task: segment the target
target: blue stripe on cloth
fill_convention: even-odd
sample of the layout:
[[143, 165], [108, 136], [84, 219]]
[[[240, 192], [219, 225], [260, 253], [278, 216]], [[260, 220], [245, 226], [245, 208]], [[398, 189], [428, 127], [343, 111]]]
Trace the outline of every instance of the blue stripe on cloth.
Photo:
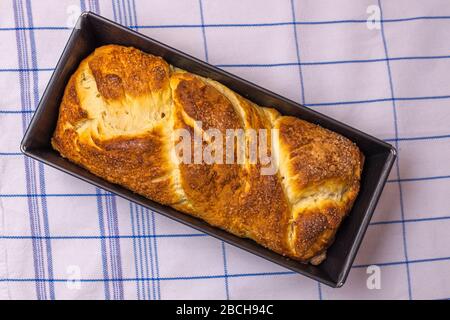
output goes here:
[[[140, 263], [141, 273], [144, 279], [149, 277], [148, 258], [145, 239], [139, 238], [139, 253], [138, 257]], [[139, 235], [145, 235], [145, 231], [143, 227], [143, 221], [141, 211], [144, 209], [140, 206], [135, 204], [136, 212], [136, 220], [138, 232]], [[143, 295], [142, 300], [151, 299], [150, 294], [149, 285], [145, 280], [141, 282], [141, 287]]]
[[362, 104], [382, 102], [393, 101], [402, 101], [425, 100], [448, 99], [450, 99], [450, 95], [443, 95], [439, 96], [432, 96], [410, 97], [396, 97], [372, 99], [362, 100], [340, 101], [329, 102], [315, 103], [308, 103], [304, 105], [310, 107], [321, 106], [332, 106], [343, 105]]
[[[386, 38], [384, 29], [384, 25], [385, 24], [381, 23], [381, 33], [385, 55], [387, 59], [386, 63], [389, 80], [389, 85], [392, 98], [392, 105], [394, 121], [395, 138], [398, 139], [398, 119], [396, 107], [396, 102], [394, 99], [394, 88], [391, 69], [390, 62], [388, 59], [388, 50]], [[406, 271], [408, 287], [408, 294], [410, 301], [412, 298], [412, 292], [410, 274], [409, 266], [408, 261], [408, 251], [406, 231], [405, 223], [402, 221], [402, 230], [404, 253], [405, 258], [406, 262]], [[395, 162], [396, 166], [395, 165], [398, 180], [398, 184], [400, 201], [400, 205], [401, 219], [404, 220], [405, 218], [403, 198], [403, 194], [401, 181], [399, 160], [400, 158], [400, 151], [399, 147], [398, 140], [395, 140], [395, 145], [398, 152], [397, 158]], [[383, 21], [383, 12], [381, 4], [381, 0], [378, 0], [378, 4], [380, 11], [380, 17]]]
[[[151, 214], [151, 224], [150, 221], [150, 216], [147, 216], [148, 222], [148, 231], [147, 235], [151, 236], [149, 239], [149, 249], [153, 254], [150, 256], [151, 260], [151, 270], [153, 277], [156, 273], [156, 277], [159, 277], [159, 272], [158, 249], [157, 243], [156, 224], [156, 220], [153, 212], [145, 209], [147, 215]], [[129, 23], [132, 25], [138, 25], [137, 16], [136, 5], [134, 0], [127, 0]], [[157, 281], [152, 283], [153, 293], [153, 297], [156, 301], [156, 299], [160, 299], [161, 296], [160, 283], [158, 279]]]
[[[112, 217], [112, 225], [113, 235], [118, 236], [120, 233], [117, 208], [116, 196], [112, 197], [107, 197], [106, 200], [110, 202]], [[117, 268], [116, 272], [118, 277], [122, 277], [123, 273], [122, 258], [120, 240], [120, 238], [116, 237], [111, 239], [114, 243], [116, 264]], [[118, 288], [118, 299], [124, 299], [124, 289], [122, 284]]]
[[357, 265], [355, 265], [351, 268], [366, 268], [371, 265], [384, 266], [406, 265], [414, 264], [427, 263], [439, 261], [446, 261], [450, 260], [450, 256], [445, 257], [429, 258], [423, 259], [419, 259], [404, 261], [396, 261], [379, 263], [367, 264]]
[[[293, 22], [274, 22], [270, 23], [243, 23], [221, 24], [182, 24], [160, 25], [129, 25], [130, 28], [139, 29], [164, 28], [216, 28], [239, 27], [250, 27], [248, 28], [259, 27], [284, 26], [289, 26], [294, 24]], [[297, 21], [294, 25], [309, 25], [313, 26], [316, 25], [339, 24], [367, 23], [366, 19], [346, 19], [342, 20], [316, 21]], [[393, 19], [375, 20], [373, 22], [391, 23], [417, 21], [420, 20], [449, 20], [450, 16], [418, 16], [414, 17], [409, 17]], [[17, 27], [0, 27], [0, 31], [34, 30], [70, 30], [70, 28], [63, 26], [45, 26], [21, 27], [15, 26]], [[98, 3], [98, 1], [94, 1], [94, 3]]]
[[[152, 243], [152, 238], [149, 237], [144, 239], [146, 247], [148, 248], [149, 255], [150, 261], [150, 267], [151, 277], [155, 279], [155, 273], [156, 275], [154, 264], [154, 255]], [[143, 225], [144, 231], [146, 227], [146, 229], [145, 234], [149, 234], [148, 235], [152, 234], [151, 229], [152, 231], [151, 223], [150, 214], [149, 210], [145, 208], [142, 209], [143, 217]], [[148, 287], [149, 291], [149, 296], [153, 297], [153, 300], [156, 300], [156, 292], [155, 283], [152, 279], [151, 286], [151, 293], [150, 290], [150, 286]]]
[[38, 72], [53, 71], [56, 69], [52, 68], [30, 68], [26, 69], [16, 68], [3, 68], [5, 69], [0, 69], [0, 72]]
[[[102, 193], [101, 189], [96, 188], [97, 200], [97, 207], [99, 222], [99, 230], [101, 238], [100, 244], [101, 246], [102, 264], [103, 274], [104, 280], [109, 279], [108, 265], [107, 258], [107, 254], [104, 225], [103, 212], [103, 206], [102, 197], [99, 197]], [[105, 299], [109, 301], [110, 297], [109, 282], [104, 282], [104, 289]]]
[[117, 2], [117, 6], [119, 19], [118, 21], [120, 24], [127, 25], [126, 19], [123, 18], [122, 11], [120, 3], [120, 0], [114, 0]]
[[110, 197], [113, 195], [109, 193], [101, 194], [100, 192], [99, 194], [93, 193], [67, 194], [69, 193], [63, 194], [51, 194], [49, 193], [45, 194], [31, 193], [29, 194], [0, 194], [0, 197], [10, 198], [21, 197], [28, 197], [32, 198], [41, 197], [88, 197], [95, 196], [100, 198], [105, 197]]
[[114, 19], [115, 22], [117, 18], [117, 13], [116, 4], [114, 0], [112, 0], [112, 7]]
[[130, 1], [128, 0], [126, 0], [126, 3], [124, 3], [124, 7], [126, 5], [128, 20], [129, 18], [129, 24], [131, 25], [135, 25], [138, 23], [135, 21], [133, 21], [132, 11], [132, 7]]
[[[51, 279], [54, 275], [53, 268], [52, 246], [51, 243], [50, 232], [48, 212], [47, 201], [47, 197], [40, 197], [41, 201], [41, 206], [43, 214], [44, 235], [49, 238], [45, 239], [47, 256], [47, 264], [48, 274]], [[38, 163], [39, 171], [40, 187], [40, 191], [43, 195], [46, 192], [44, 167], [43, 163]], [[50, 283], [49, 291], [50, 289], [50, 299], [54, 300], [56, 298], [54, 285]]]
[[[33, 201], [33, 207], [31, 210], [30, 214], [33, 220], [33, 229], [35, 234], [41, 235], [41, 228], [39, 203], [37, 199], [36, 201]], [[42, 241], [38, 241], [37, 246], [38, 251], [36, 252], [37, 260], [39, 264], [39, 269], [40, 273], [45, 275], [45, 267], [44, 252]], [[29, 109], [33, 108], [32, 104], [31, 91], [31, 81], [33, 80], [28, 77], [30, 76], [26, 74], [25, 79], [26, 88], [25, 93], [25, 99], [26, 104]], [[37, 186], [35, 169], [35, 162], [31, 161], [29, 163], [31, 189], [37, 191]], [[24, 31], [23, 41], [24, 39], [24, 49], [22, 57], [27, 66], [29, 65], [29, 45], [27, 39], [27, 35]], [[19, 16], [23, 25], [26, 25], [24, 12], [23, 7], [23, 1], [19, 0]], [[41, 293], [43, 299], [47, 299], [47, 288], [44, 284], [41, 288], [42, 292]], [[29, 123], [30, 119], [28, 116], [26, 122]]]
[[[162, 277], [158, 279], [162, 281], [193, 280], [198, 280], [219, 279], [224, 278], [224, 275], [220, 274], [218, 275], [208, 275], [176, 277]], [[233, 278], [247, 277], [272, 276], [277, 276], [290, 275], [295, 274], [295, 272], [287, 271], [285, 272], [271, 272], [255, 273], [251, 273], [229, 274], [228, 277]], [[129, 278], [115, 279], [111, 278], [106, 280], [101, 278], [83, 279], [79, 279], [80, 282], [101, 282], [105, 281], [112, 282], [123, 282], [148, 281], [157, 280], [154, 278], [147, 278]], [[9, 278], [7, 279], [0, 279], [0, 282], [66, 282], [71, 279], [57, 279], [35, 278]]]
[[[155, 234], [157, 235], [149, 234], [139, 234], [137, 230], [136, 233], [131, 235], [123, 235], [111, 236], [107, 235], [103, 236], [85, 235], [61, 235], [39, 236], [13, 235], [0, 235], [0, 239], [44, 239], [48, 238], [54, 240], [71, 240], [75, 239], [80, 240], [88, 240], [111, 239], [134, 239], [161, 238], [179, 238], [202, 237], [207, 237], [208, 235], [201, 233], [172, 234]], [[131, 220], [135, 221], [133, 216]]]
[[29, 113], [34, 113], [34, 110], [0, 110], [0, 114], [19, 114], [23, 115]]
[[204, 49], [205, 61], [208, 62], [209, 60], [208, 50], [206, 36], [205, 23], [203, 11], [203, 7], [202, 0], [199, 0], [199, 4], [201, 23], [202, 35], [203, 39]]
[[388, 142], [395, 141], [408, 141], [427, 140], [433, 140], [444, 139], [448, 139], [450, 138], [450, 134], [446, 134], [444, 135], [440, 135], [424, 136], [406, 137], [392, 138], [388, 139], [384, 139], [384, 141]]
[[100, 14], [100, 10], [99, 1], [97, 0], [90, 0], [90, 8], [91, 8], [90, 10], [96, 13]]
[[[138, 227], [135, 227], [134, 211], [133, 208], [136, 205], [131, 202], [129, 202], [129, 207], [131, 223], [132, 228], [133, 240], [133, 248], [135, 267], [135, 274], [137, 278], [141, 277], [140, 263], [139, 265], [138, 262], [138, 256], [137, 249], [136, 240], [137, 238], [139, 242], [140, 240], [136, 237], [137, 235], [141, 236], [134, 230]], [[136, 283], [137, 299], [141, 300], [141, 295], [140, 284], [138, 280]]]
[[36, 26], [34, 27], [0, 27], [0, 31], [20, 31], [39, 30], [70, 30], [70, 28], [69, 27], [61, 26], [44, 26], [40, 27]]
[[290, 0], [291, 4], [292, 17], [293, 23], [294, 21], [293, 27], [295, 44], [297, 61], [299, 78], [301, 91], [301, 103], [304, 104], [306, 103], [305, 96], [304, 84], [302, 68], [301, 67], [301, 57], [300, 59], [301, 54], [298, 36], [297, 31], [297, 27], [295, 23], [296, 21], [295, 8], [294, 4], [294, 0]]
[[[28, 198], [45, 197], [90, 197], [94, 196], [105, 197], [110, 197], [113, 195], [108, 193], [106, 194], [98, 194], [100, 195], [85, 193], [77, 193], [55, 194], [51, 193], [43, 194], [39, 194], [0, 194], [0, 198], [19, 198], [24, 197]], [[416, 177], [411, 178], [391, 179], [387, 180], [387, 183], [408, 182], [423, 181], [430, 180], [434, 180], [449, 179], [450, 175], [442, 175], [438, 176]]]
[[159, 279], [160, 274], [159, 271], [158, 249], [158, 238], [160, 237], [156, 232], [156, 223], [155, 214], [153, 211], [151, 212], [152, 226], [153, 243], [154, 247], [155, 267], [156, 275], [158, 279], [156, 282], [157, 288], [157, 295], [156, 299], [160, 300], [161, 298], [161, 291]]
[[[108, 267], [111, 271], [111, 275], [112, 279], [117, 277], [116, 272], [115, 260], [114, 253], [115, 253], [114, 242], [109, 238], [108, 237], [107, 246], [109, 249], [109, 259], [107, 259], [108, 263]], [[106, 197], [108, 198], [103, 198], [101, 199], [105, 199], [105, 210], [103, 218], [103, 221], [107, 220], [106, 221], [104, 228], [108, 235], [112, 234], [111, 226], [110, 211], [110, 202], [107, 200], [113, 197]], [[112, 288], [112, 299], [116, 300], [117, 298], [117, 289], [115, 283], [113, 283]]]
[[332, 65], [339, 64], [366, 63], [373, 63], [389, 61], [397, 61], [420, 60], [449, 59], [450, 55], [437, 55], [433, 56], [414, 56], [394, 57], [384, 58], [362, 59], [341, 60], [321, 61], [299, 62], [292, 62], [270, 63], [248, 64], [217, 64], [216, 67], [225, 68], [241, 68], [250, 67], [255, 68], [259, 67], [266, 68], [273, 67], [300, 66]]
[[230, 298], [229, 286], [228, 275], [228, 267], [226, 251], [225, 242], [222, 241], [221, 246], [222, 244], [222, 251], [224, 270], [225, 288], [225, 295], [227, 300], [231, 299]]
[[393, 224], [400, 223], [410, 223], [421, 222], [430, 221], [445, 220], [449, 220], [450, 218], [450, 216], [439, 216], [437, 217], [436, 217], [416, 218], [412, 219], [394, 220], [380, 221], [375, 222], [371, 222], [370, 225]]
[[[41, 205], [43, 225], [44, 232], [47, 237], [50, 233], [49, 222], [46, 197], [41, 197]], [[53, 276], [53, 269], [52, 248], [50, 239], [46, 239], [45, 241], [47, 257], [47, 269], [48, 275], [51, 279]], [[36, 45], [34, 31], [30, 29], [30, 35], [31, 57], [32, 67], [35, 71], [38, 67]], [[33, 107], [36, 108], [39, 103], [39, 93], [38, 72], [34, 71], [32, 72], [33, 78]], [[38, 168], [40, 187], [40, 191], [42, 194], [46, 194], [45, 181], [45, 171], [43, 163], [37, 163]], [[26, 0], [26, 4], [28, 23], [29, 26], [33, 26], [33, 20], [32, 9], [30, 0]], [[55, 292], [54, 285], [50, 283], [49, 289], [50, 299], [55, 300]]]
[[[121, 277], [122, 273], [121, 257], [120, 248], [120, 239], [116, 237], [114, 238], [109, 238], [109, 246], [110, 250], [109, 252], [111, 267], [112, 277]], [[105, 199], [106, 217], [109, 235], [119, 235], [116, 201], [115, 202], [116, 196], [103, 198]], [[123, 287], [121, 284], [117, 285], [113, 285], [113, 291], [114, 299], [117, 300], [123, 299]]]
[[396, 179], [392, 179], [386, 181], [389, 183], [404, 182], [408, 182], [427, 181], [434, 180], [449, 179], [450, 177], [450, 175], [441, 175], [440, 176], [436, 176], [420, 177], [408, 178]]
[[[218, 275], [211, 275], [189, 276], [166, 277], [162, 277], [158, 279], [162, 281], [193, 280], [199, 280], [220, 279], [225, 277], [222, 273]], [[249, 277], [259, 277], [291, 275], [296, 273], [289, 271], [283, 272], [272, 272], [250, 273], [229, 274], [228, 277], [232, 278]], [[123, 282], [148, 281], [157, 280], [154, 278], [129, 278], [115, 279], [111, 278], [106, 280], [101, 278], [93, 278], [91, 279], [80, 279], [79, 282], [101, 282], [105, 281], [112, 282]], [[35, 278], [9, 278], [7, 279], [0, 279], [0, 282], [66, 282], [71, 279], [57, 279]]]
[[[139, 239], [140, 244], [139, 245], [140, 250], [139, 251], [139, 259], [141, 263], [142, 274], [148, 278], [150, 275], [148, 265], [147, 242], [143, 239]], [[138, 226], [139, 234], [145, 235], [145, 231], [143, 217], [144, 216], [140, 213], [144, 210], [142, 206], [136, 205], [136, 221]], [[149, 285], [146, 281], [142, 281], [142, 292], [144, 293], [143, 298], [144, 300], [151, 299]]]
[[[141, 277], [148, 276], [144, 271], [143, 251], [142, 247], [142, 243], [141, 239], [138, 239], [138, 251], [136, 254], [135, 259], [139, 261], [139, 265], [140, 273]], [[135, 217], [137, 232], [138, 236], [142, 236], [143, 234], [141, 231], [139, 212], [140, 207], [136, 204], [132, 204], [135, 209], [134, 213]], [[146, 282], [142, 281], [140, 283], [142, 294], [143, 295], [139, 298], [145, 300], [146, 294], [146, 288], [145, 283]]]
[[[136, 26], [137, 24], [138, 26], [137, 14], [135, 0], [131, 0], [132, 4], [132, 10], [133, 20]], [[133, 28], [137, 30], [139, 28]]]
[[[145, 240], [139, 239], [140, 243], [142, 241], [140, 253], [140, 259], [142, 266], [141, 266], [143, 273], [148, 278], [150, 274], [149, 271], [148, 258], [147, 247], [147, 243]], [[138, 225], [138, 229], [141, 234], [146, 234], [145, 229], [143, 207], [137, 205], [136, 216], [136, 220]], [[151, 284], [145, 281], [141, 284], [143, 285], [142, 289], [144, 294], [142, 299], [151, 299], [151, 292], [149, 288]], [[147, 298], [145, 297], [147, 292]]]
[[[17, 30], [16, 35], [18, 58], [19, 68], [29, 68], [26, 34], [24, 30]], [[36, 277], [45, 277], [43, 262], [41, 240], [32, 239], [34, 269]], [[19, 78], [20, 82], [22, 109], [27, 110], [31, 109], [31, 101], [29, 94], [31, 86], [28, 74], [20, 74]], [[38, 227], [38, 202], [34, 199], [28, 199], [30, 229], [32, 236], [40, 235]], [[36, 192], [35, 182], [36, 178], [34, 174], [34, 163], [29, 158], [25, 157], [25, 168], [27, 193]], [[18, 0], [13, 2], [15, 25], [20, 27], [25, 26], [23, 9], [23, 5], [21, 1]], [[40, 284], [36, 283], [36, 293], [37, 299], [46, 299], [46, 291], [45, 284]], [[22, 116], [22, 121], [23, 131], [25, 131], [30, 120], [29, 113], [24, 113]]]
[[[152, 278], [124, 278], [116, 279], [112, 278], [106, 279], [100, 278], [84, 279], [80, 279], [81, 282], [117, 282], [153, 281], [157, 280], [164, 281], [191, 280], [199, 280], [218, 279], [225, 278], [225, 275], [221, 274], [217, 274], [215, 275], [182, 276]], [[407, 264], [416, 264], [429, 263], [441, 261], [450, 261], [450, 256], [441, 257], [410, 260], [408, 262], [404, 261], [396, 261], [375, 263], [367, 264], [353, 265], [352, 269], [366, 268], [373, 265], [382, 267], [397, 266], [401, 266]], [[293, 275], [298, 273], [291, 271], [281, 271], [279, 272], [271, 272], [249, 273], [242, 273], [228, 274], [227, 277], [230, 278], [253, 277], [259, 277]], [[71, 279], [64, 279], [32, 278], [1, 278], [0, 282], [66, 282]]]
[[[260, 27], [287, 26], [294, 25], [306, 25], [315, 26], [319, 25], [340, 24], [356, 24], [361, 23], [366, 24], [368, 19], [344, 19], [342, 20], [332, 20], [310, 21], [296, 21], [295, 23], [291, 21], [285, 22], [254, 23], [232, 23], [210, 24], [198, 25], [200, 24], [181, 24], [159, 25], [144, 25], [132, 26], [144, 29], [151, 28], [198, 28], [202, 27], [209, 28], [218, 28], [237, 27], [241, 28], [249, 27], [247, 28]], [[408, 17], [395, 19], [373, 20], [375, 22], [390, 23], [405, 22], [421, 20], [449, 20], [450, 16], [418, 16], [414, 17]]]

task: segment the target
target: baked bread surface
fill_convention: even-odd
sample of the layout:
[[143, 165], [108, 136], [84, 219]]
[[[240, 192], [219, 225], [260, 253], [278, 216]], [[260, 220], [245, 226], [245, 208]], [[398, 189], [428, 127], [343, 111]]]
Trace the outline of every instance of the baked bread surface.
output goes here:
[[[109, 181], [123, 186], [150, 199], [197, 217], [241, 237], [247, 237], [276, 252], [303, 262], [320, 263], [342, 220], [350, 210], [358, 193], [364, 157], [355, 144], [339, 134], [294, 117], [280, 115], [275, 109], [258, 106], [215, 81], [172, 67], [162, 59], [130, 47], [108, 45], [99, 48], [82, 62], [70, 79], [64, 93], [52, 145], [64, 157]], [[191, 164], [177, 161], [176, 140], [173, 135], [174, 130], [184, 129], [191, 133], [201, 132], [215, 128], [225, 135], [226, 129], [278, 129], [278, 138], [267, 140], [267, 152], [276, 162], [278, 171], [271, 175], [260, 174], [265, 165], [260, 161], [253, 162], [246, 156], [243, 164], [197, 163]]]

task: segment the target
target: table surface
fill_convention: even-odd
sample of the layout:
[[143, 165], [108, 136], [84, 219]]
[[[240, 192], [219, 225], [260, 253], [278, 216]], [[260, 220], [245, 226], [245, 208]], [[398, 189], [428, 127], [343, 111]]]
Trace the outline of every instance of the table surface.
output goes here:
[[[450, 4], [448, 0], [413, 1], [409, 0], [304, 0], [300, 1], [198, 0], [158, 1], [128, 0], [96, 1], [0, 0], [0, 129], [0, 297], [34, 299], [90, 298], [101, 299], [229, 299], [246, 298], [277, 299], [342, 299], [347, 298], [450, 299], [450, 90]], [[398, 157], [345, 286], [340, 289], [332, 289], [189, 228], [23, 156], [19, 149], [20, 141], [67, 40], [79, 11], [91, 10], [321, 112], [387, 141], [398, 148]]]

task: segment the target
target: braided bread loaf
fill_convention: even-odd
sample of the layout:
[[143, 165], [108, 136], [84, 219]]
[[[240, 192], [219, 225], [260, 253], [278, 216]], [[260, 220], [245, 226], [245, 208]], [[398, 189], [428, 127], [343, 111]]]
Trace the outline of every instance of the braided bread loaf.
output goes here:
[[[99, 48], [82, 62], [68, 82], [61, 105], [57, 125], [51, 144], [64, 157], [109, 181], [123, 186], [148, 198], [204, 220], [210, 224], [242, 237], [247, 237], [276, 252], [303, 262], [320, 263], [344, 216], [349, 212], [358, 192], [364, 156], [352, 142], [340, 135], [297, 118], [281, 115], [274, 109], [257, 106], [219, 83], [172, 67], [161, 58], [127, 47], [108, 45]], [[212, 128], [224, 134], [227, 129], [277, 129], [277, 139], [267, 139], [268, 154], [276, 160], [276, 174], [261, 175], [262, 161], [251, 162], [247, 155], [243, 163], [184, 163], [175, 147], [174, 130], [183, 129], [194, 134], [199, 131], [204, 133]], [[213, 142], [202, 141], [203, 148]]]

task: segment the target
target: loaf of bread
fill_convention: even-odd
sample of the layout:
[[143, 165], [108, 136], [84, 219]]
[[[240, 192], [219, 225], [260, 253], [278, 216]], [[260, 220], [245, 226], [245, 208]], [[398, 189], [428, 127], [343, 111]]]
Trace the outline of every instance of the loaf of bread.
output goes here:
[[[326, 250], [330, 245], [342, 220], [350, 210], [358, 193], [364, 157], [356, 145], [341, 135], [294, 117], [280, 115], [275, 109], [258, 106], [215, 81], [175, 68], [160, 58], [130, 47], [109, 45], [98, 48], [82, 62], [67, 84], [60, 108], [57, 125], [51, 144], [64, 157], [112, 183], [118, 184], [148, 198], [204, 220], [210, 224], [242, 237], [247, 237], [280, 254], [303, 262], [320, 263], [325, 257]], [[190, 155], [183, 149], [176, 149], [185, 137], [174, 137], [174, 132], [186, 132], [202, 137], [200, 149], [226, 144], [207, 134], [211, 132], [226, 135], [227, 131], [238, 132], [241, 128], [244, 132], [244, 152], [255, 138], [246, 132], [267, 130], [267, 136], [260, 135], [258, 141], [265, 142], [266, 150], [270, 163], [251, 158], [248, 151], [240, 161], [185, 161], [194, 159], [195, 149]], [[229, 154], [238, 157], [238, 142], [235, 138]], [[272, 173], [263, 174], [262, 169], [275, 168]]]

